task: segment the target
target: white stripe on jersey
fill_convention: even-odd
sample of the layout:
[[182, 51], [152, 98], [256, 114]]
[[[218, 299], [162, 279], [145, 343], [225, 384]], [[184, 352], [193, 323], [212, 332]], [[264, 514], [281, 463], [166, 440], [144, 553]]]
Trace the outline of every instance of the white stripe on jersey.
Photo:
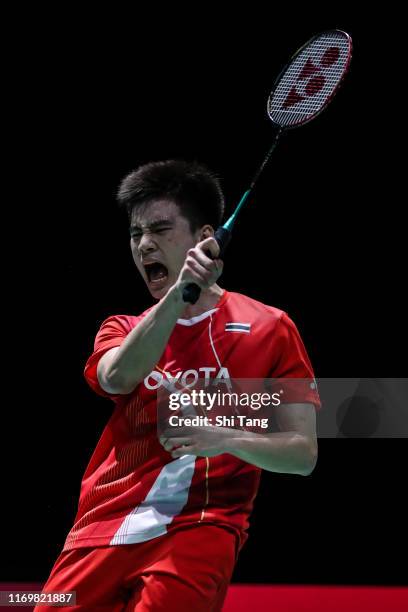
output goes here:
[[162, 469], [144, 501], [128, 514], [110, 542], [110, 545], [132, 544], [150, 540], [167, 532], [166, 525], [172, 522], [173, 518], [178, 515], [186, 504], [188, 499], [190, 486], [194, 471], [196, 457], [191, 455], [184, 455], [165, 465]]

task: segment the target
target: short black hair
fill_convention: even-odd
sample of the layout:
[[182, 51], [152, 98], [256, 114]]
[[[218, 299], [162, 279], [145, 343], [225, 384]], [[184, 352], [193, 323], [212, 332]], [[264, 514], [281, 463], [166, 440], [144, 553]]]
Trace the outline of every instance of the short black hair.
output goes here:
[[179, 207], [181, 213], [189, 222], [192, 233], [207, 223], [216, 228], [220, 225], [224, 212], [224, 198], [219, 179], [208, 167], [195, 161], [188, 161], [176, 159], [151, 162], [140, 166], [126, 176], [121, 182], [117, 194], [117, 201], [120, 207], [125, 208], [130, 220], [134, 207], [161, 198], [172, 199]]

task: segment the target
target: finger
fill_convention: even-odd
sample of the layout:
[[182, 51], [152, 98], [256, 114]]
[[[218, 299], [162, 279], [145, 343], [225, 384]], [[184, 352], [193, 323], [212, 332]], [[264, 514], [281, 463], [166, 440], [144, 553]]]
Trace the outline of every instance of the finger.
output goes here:
[[217, 242], [214, 237], [210, 237], [200, 242], [196, 245], [197, 247], [198, 248], [204, 251], [209, 251], [210, 255], [211, 253], [211, 258], [213, 259], [218, 257], [220, 252], [220, 248]]
[[176, 437], [180, 437], [187, 438], [191, 440], [192, 437], [188, 438], [189, 434], [190, 436], [197, 432], [197, 429], [191, 426], [187, 426], [183, 425], [184, 426], [179, 426], [175, 427], [175, 426], [169, 428], [164, 431], [162, 437], [168, 439]]
[[191, 455], [196, 455], [197, 451], [195, 450], [194, 446], [190, 445], [192, 446], [187, 446], [179, 447], [178, 449], [174, 449], [171, 453], [172, 458], [175, 458], [190, 454]]
[[190, 270], [196, 272], [199, 276], [199, 281], [197, 280], [196, 282], [204, 287], [210, 286], [217, 281], [219, 277], [222, 273], [223, 267], [221, 260], [207, 260], [210, 261], [208, 268], [204, 268], [198, 261], [193, 259], [190, 262]]
[[191, 258], [186, 262], [190, 274], [192, 278], [193, 282], [195, 282], [201, 286], [206, 287], [209, 283], [211, 279], [211, 272], [205, 268], [193, 258]]
[[219, 259], [212, 260], [214, 265], [217, 273], [221, 274], [223, 270], [224, 264], [223, 260]]
[[165, 450], [170, 451], [176, 448], [184, 446], [189, 446], [191, 445], [191, 441], [185, 438], [175, 438], [167, 441], [164, 445]]
[[192, 257], [202, 266], [207, 270], [210, 271], [213, 269], [214, 265], [214, 260], [208, 257], [208, 256], [204, 251], [199, 248], [192, 249], [191, 256]]
[[211, 259], [199, 249], [195, 249], [192, 257], [196, 259], [206, 270], [212, 274], [218, 274], [222, 272], [223, 266], [223, 261], [217, 258]]
[[[201, 276], [205, 277], [210, 275], [210, 270], [205, 267], [200, 261], [193, 256], [192, 256], [188, 258], [187, 263], [195, 272]], [[210, 264], [213, 263], [209, 259]]]

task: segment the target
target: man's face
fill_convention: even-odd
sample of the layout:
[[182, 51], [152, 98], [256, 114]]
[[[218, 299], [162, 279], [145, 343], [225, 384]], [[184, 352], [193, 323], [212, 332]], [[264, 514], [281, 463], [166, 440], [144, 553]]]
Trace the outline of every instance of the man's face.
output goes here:
[[187, 219], [180, 214], [179, 208], [173, 200], [161, 199], [135, 208], [132, 213], [130, 227], [132, 255], [136, 265], [154, 298], [161, 299], [176, 281], [186, 258], [187, 250], [195, 246], [200, 236], [200, 230], [193, 234]]

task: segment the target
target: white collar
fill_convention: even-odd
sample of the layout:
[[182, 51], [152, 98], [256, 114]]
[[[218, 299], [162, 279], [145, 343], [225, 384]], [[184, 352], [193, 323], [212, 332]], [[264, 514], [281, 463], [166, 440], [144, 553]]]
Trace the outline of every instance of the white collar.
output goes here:
[[192, 319], [177, 319], [177, 323], [186, 326], [191, 326], [203, 320], [218, 310], [218, 308], [213, 309], [196, 316], [191, 318]]

